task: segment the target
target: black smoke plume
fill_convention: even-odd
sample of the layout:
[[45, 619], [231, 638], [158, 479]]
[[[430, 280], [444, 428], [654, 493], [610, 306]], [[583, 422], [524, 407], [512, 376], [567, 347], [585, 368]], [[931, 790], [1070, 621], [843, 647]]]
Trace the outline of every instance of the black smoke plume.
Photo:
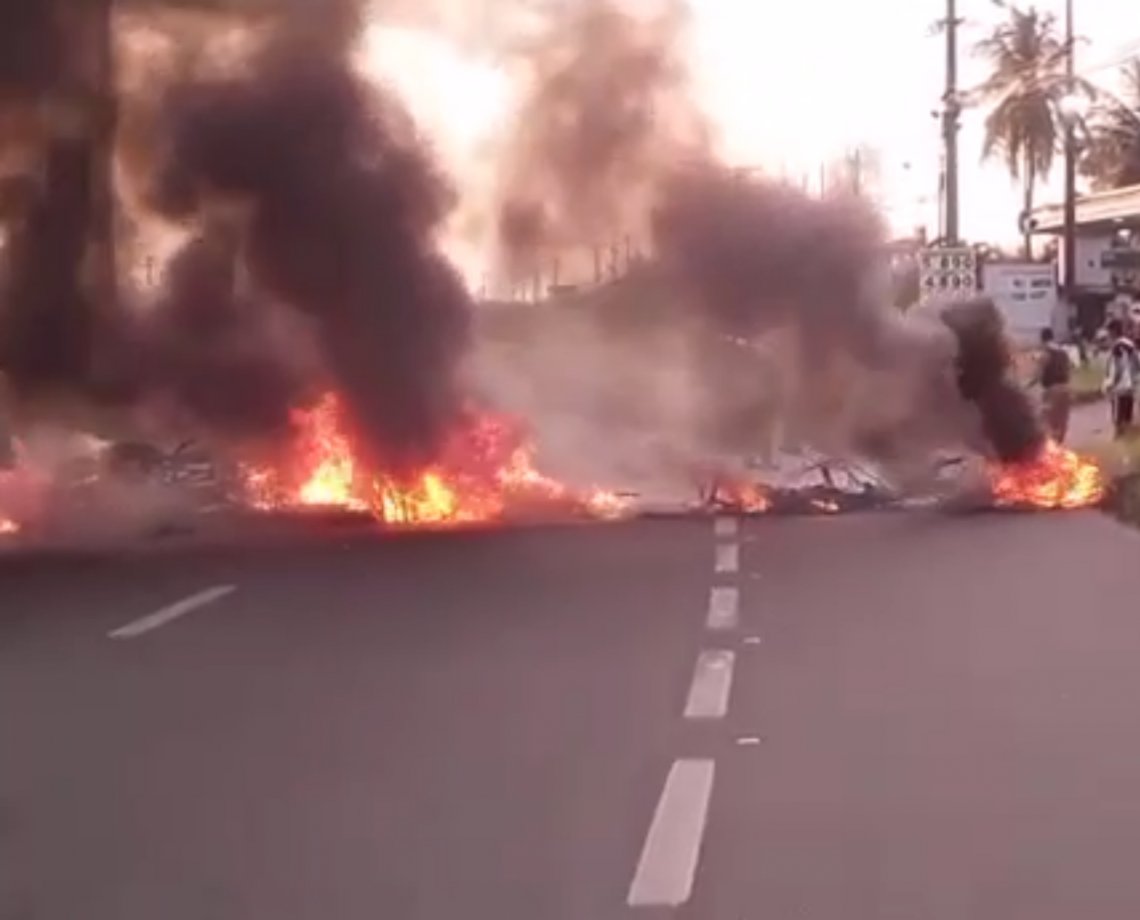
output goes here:
[[134, 351], [137, 380], [145, 381], [145, 390], [133, 393], [135, 401], [158, 400], [155, 407], [168, 422], [234, 439], [262, 436], [269, 438], [289, 432], [290, 409], [313, 400], [314, 370], [303, 329], [287, 332], [288, 313], [242, 287], [237, 235], [232, 226], [213, 226], [190, 239], [170, 261], [161, 301], [139, 318], [134, 330], [138, 346]]
[[[156, 303], [96, 310], [85, 295], [80, 275], [99, 190], [91, 143], [56, 143], [47, 150], [42, 187], [9, 241], [10, 275], [0, 316], [0, 365], [17, 400], [49, 389], [145, 415], [159, 406], [203, 434], [255, 438], [285, 432], [291, 409], [331, 387], [341, 394], [361, 444], [377, 461], [397, 465], [429, 459], [460, 405], [456, 371], [468, 338], [469, 302], [462, 280], [437, 249], [436, 231], [453, 206], [453, 196], [407, 110], [358, 75], [352, 61], [361, 12], [352, 0], [320, 4], [282, 3], [256, 24], [254, 51], [235, 68], [177, 72], [159, 99], [131, 100], [155, 115], [148, 129], [130, 139], [151, 146], [130, 165], [152, 171], [146, 207], [187, 234], [189, 241], [168, 267]], [[0, 64], [0, 80], [34, 98], [58, 76], [59, 20], [41, 14], [47, 4], [31, 0], [4, 5], [0, 25], [42, 50], [33, 54], [21, 43]]]
[[739, 335], [762, 333], [776, 326], [798, 324], [811, 329], [811, 347], [817, 351], [839, 347], [860, 352], [868, 361], [880, 357], [875, 351], [889, 329], [887, 314], [871, 286], [871, 272], [886, 240], [879, 220], [870, 205], [856, 198], [816, 200], [786, 185], [734, 173], [714, 163], [689, 170], [680, 169], [663, 178], [652, 224], [656, 254], [667, 270], [695, 294], [694, 306], [706, 313], [724, 331]]
[[[172, 219], [195, 215], [215, 198], [242, 203], [247, 212], [241, 256], [254, 290], [293, 309], [311, 322], [329, 379], [346, 401], [367, 448], [386, 463], [414, 462], [429, 457], [459, 406], [455, 372], [467, 338], [468, 300], [462, 281], [436, 248], [435, 231], [452, 204], [450, 189], [435, 169], [409, 116], [392, 98], [381, 96], [354, 74], [341, 47], [311, 40], [294, 28], [263, 50], [238, 78], [180, 86], [167, 99], [169, 146], [156, 203]], [[258, 373], [259, 386], [246, 390], [239, 373], [232, 382], [234, 400], [250, 395], [253, 415], [272, 418], [273, 374]], [[293, 387], [283, 386], [277, 395], [277, 414], [296, 396]], [[226, 367], [202, 367], [198, 373], [225, 373]], [[183, 283], [198, 284], [193, 274], [189, 266]]]
[[958, 339], [955, 366], [958, 389], [962, 397], [976, 407], [981, 416], [983, 432], [999, 459], [1006, 462], [1026, 462], [1038, 457], [1045, 443], [1044, 431], [1027, 393], [1011, 379], [1013, 361], [1004, 331], [1002, 318], [991, 299], [981, 298], [949, 305], [942, 312], [942, 319]]

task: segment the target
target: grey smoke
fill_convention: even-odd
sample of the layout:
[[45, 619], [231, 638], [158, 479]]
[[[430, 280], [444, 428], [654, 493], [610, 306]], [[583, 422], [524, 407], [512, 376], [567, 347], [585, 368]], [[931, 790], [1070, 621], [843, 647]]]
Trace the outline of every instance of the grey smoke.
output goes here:
[[[481, 336], [480, 374], [491, 391], [530, 412], [556, 462], [592, 467], [678, 469], [704, 458], [767, 450], [777, 444], [873, 458], [889, 466], [910, 466], [935, 449], [971, 447], [1008, 460], [1035, 450], [1033, 409], [1001, 373], [983, 372], [981, 389], [960, 386], [959, 367], [976, 365], [993, 336], [970, 332], [981, 314], [956, 314], [956, 324], [933, 308], [905, 317], [891, 305], [886, 282], [885, 229], [870, 203], [838, 194], [816, 199], [767, 177], [735, 172], [720, 163], [687, 86], [683, 62], [684, 20], [673, 3], [659, 2], [657, 17], [616, 0], [592, 0], [551, 13], [545, 40], [529, 46], [534, 84], [507, 145], [509, 174], [501, 199], [500, 239], [511, 266], [532, 267], [544, 254], [635, 228], [653, 254], [653, 265], [603, 293], [573, 295], [548, 307], [542, 322], [517, 319], [513, 331]], [[525, 358], [499, 364], [512, 339]]]

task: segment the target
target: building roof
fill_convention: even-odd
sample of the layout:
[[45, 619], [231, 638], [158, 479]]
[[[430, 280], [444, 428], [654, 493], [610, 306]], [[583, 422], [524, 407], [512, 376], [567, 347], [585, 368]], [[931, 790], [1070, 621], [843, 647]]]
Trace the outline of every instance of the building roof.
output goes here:
[[[1140, 185], [1132, 185], [1108, 191], [1078, 196], [1076, 204], [1076, 221], [1078, 226], [1088, 229], [1092, 228], [1110, 230], [1125, 226], [1140, 227]], [[1031, 227], [1033, 233], [1061, 233], [1064, 225], [1064, 210], [1062, 202], [1040, 206], [1032, 211]]]

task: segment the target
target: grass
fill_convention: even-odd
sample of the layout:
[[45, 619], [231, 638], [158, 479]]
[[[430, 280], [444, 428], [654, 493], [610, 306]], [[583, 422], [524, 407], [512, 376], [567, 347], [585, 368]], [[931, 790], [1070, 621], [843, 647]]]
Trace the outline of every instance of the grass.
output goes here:
[[1080, 404], [1098, 401], [1102, 398], [1101, 387], [1104, 379], [1105, 367], [1103, 358], [1094, 358], [1084, 365], [1079, 365], [1074, 368], [1071, 381], [1074, 402]]

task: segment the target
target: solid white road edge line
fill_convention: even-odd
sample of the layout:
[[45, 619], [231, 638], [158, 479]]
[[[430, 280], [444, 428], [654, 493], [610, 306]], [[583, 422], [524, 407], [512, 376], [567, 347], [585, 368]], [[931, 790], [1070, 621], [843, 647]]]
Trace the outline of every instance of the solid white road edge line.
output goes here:
[[739, 567], [739, 546], [735, 543], [719, 544], [716, 546], [715, 565], [715, 571], [718, 573], [734, 573], [738, 571]]
[[731, 537], [737, 535], [739, 527], [739, 523], [737, 519], [733, 517], [718, 517], [714, 519], [714, 534], [719, 537]]
[[711, 589], [707, 621], [707, 627], [711, 630], [723, 631], [735, 629], [739, 623], [739, 590], [735, 587], [714, 587]]
[[715, 773], [714, 760], [677, 760], [671, 767], [647, 834], [636, 871], [629, 892], [627, 902], [630, 907], [674, 907], [684, 904], [691, 895], [709, 808]]
[[722, 719], [727, 713], [736, 653], [726, 650], [705, 650], [699, 654], [684, 712], [685, 719]]
[[107, 636], [112, 639], [131, 639], [156, 629], [195, 610], [212, 603], [237, 590], [235, 585], [223, 585], [204, 590], [163, 608], [154, 613], [131, 622], [110, 632]]

